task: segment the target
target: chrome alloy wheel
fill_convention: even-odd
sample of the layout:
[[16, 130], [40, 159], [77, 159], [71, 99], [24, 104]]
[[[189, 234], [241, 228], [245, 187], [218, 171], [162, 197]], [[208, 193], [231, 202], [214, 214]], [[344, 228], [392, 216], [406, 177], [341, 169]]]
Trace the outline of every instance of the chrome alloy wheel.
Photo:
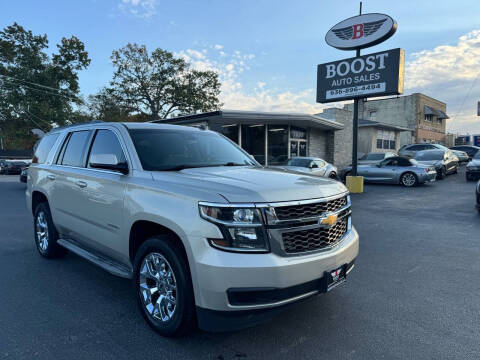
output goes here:
[[37, 213], [35, 228], [36, 234], [36, 238], [37, 244], [41, 252], [44, 253], [46, 252], [48, 248], [49, 240], [48, 226], [45, 213], [41, 211]]
[[402, 176], [402, 182], [404, 186], [410, 187], [414, 185], [416, 181], [416, 180], [415, 176], [411, 173], [407, 173]]
[[158, 253], [149, 253], [143, 260], [141, 264], [139, 276], [139, 290], [141, 298], [146, 309], [153, 319], [165, 322], [171, 320], [175, 313], [177, 300], [176, 278], [170, 265], [164, 256]]

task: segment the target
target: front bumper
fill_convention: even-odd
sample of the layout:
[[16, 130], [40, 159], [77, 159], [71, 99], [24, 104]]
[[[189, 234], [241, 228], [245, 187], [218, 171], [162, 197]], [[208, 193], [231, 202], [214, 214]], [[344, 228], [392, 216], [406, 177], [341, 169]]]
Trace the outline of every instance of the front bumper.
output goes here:
[[436, 180], [437, 176], [437, 172], [435, 171], [428, 171], [430, 172], [426, 173], [417, 174], [418, 179], [419, 183], [433, 182]]
[[480, 170], [471, 170], [467, 168], [466, 171], [466, 176], [470, 179], [480, 179]]
[[[359, 237], [357, 231], [353, 227], [335, 247], [326, 251], [289, 257], [280, 256], [274, 253], [262, 254], [244, 254], [224, 252], [211, 248], [207, 251], [192, 265], [196, 281], [194, 282], [196, 303], [199, 316], [199, 324], [201, 328], [208, 328], [209, 321], [203, 319], [208, 314], [239, 312], [236, 318], [246, 311], [248, 319], [252, 317], [251, 311], [271, 309], [292, 303], [319, 293], [323, 292], [322, 286], [315, 288], [311, 286], [312, 282], [319, 281], [323, 276], [325, 272], [344, 266], [354, 268], [351, 265], [358, 254], [359, 246]], [[236, 302], [232, 300], [232, 289], [248, 292], [262, 291], [267, 290], [271, 296], [259, 297], [253, 302]], [[291, 293], [292, 287], [298, 287]]]

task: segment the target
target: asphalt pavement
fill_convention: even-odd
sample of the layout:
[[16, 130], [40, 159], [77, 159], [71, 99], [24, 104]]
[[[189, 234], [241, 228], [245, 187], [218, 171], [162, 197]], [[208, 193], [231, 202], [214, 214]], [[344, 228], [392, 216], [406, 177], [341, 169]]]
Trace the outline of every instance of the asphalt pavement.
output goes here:
[[198, 331], [185, 338], [175, 339], [164, 338], [154, 333], [142, 319], [137, 309], [130, 281], [115, 277], [72, 254], [51, 261], [41, 258], [34, 247], [32, 217], [26, 208], [24, 197], [25, 185], [18, 182], [18, 176], [0, 176], [0, 359], [219, 359], [479, 359], [480, 349], [480, 216], [474, 207], [474, 182], [465, 182], [463, 168], [458, 175], [448, 176], [445, 180], [411, 189], [389, 185], [365, 185], [365, 193], [353, 196], [353, 222], [360, 234], [360, 253], [355, 268], [346, 284], [325, 295], [319, 296], [290, 308], [272, 321], [243, 331], [213, 334]]

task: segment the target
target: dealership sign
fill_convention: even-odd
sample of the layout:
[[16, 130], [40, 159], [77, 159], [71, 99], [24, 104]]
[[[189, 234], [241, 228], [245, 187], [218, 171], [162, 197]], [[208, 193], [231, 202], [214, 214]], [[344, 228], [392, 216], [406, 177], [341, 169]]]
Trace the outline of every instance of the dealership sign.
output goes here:
[[388, 15], [376, 13], [370, 13], [349, 18], [333, 26], [327, 33], [325, 39], [330, 46], [343, 50], [351, 50], [365, 48], [381, 43], [393, 35], [397, 28], [397, 23]]
[[396, 95], [403, 93], [404, 64], [404, 51], [398, 48], [390, 50], [332, 62], [318, 65], [317, 78], [317, 102], [323, 103], [347, 100], [357, 98], [363, 98], [371, 96]]

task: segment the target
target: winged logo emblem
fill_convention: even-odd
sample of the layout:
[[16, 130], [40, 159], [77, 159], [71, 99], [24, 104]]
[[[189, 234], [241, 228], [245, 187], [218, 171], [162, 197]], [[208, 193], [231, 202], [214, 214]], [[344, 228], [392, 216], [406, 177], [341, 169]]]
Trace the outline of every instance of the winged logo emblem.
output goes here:
[[347, 40], [356, 39], [369, 36], [375, 33], [383, 24], [387, 19], [382, 19], [377, 21], [362, 23], [364, 24], [354, 24], [354, 25], [338, 29], [332, 29], [331, 31], [339, 38], [343, 40]]

